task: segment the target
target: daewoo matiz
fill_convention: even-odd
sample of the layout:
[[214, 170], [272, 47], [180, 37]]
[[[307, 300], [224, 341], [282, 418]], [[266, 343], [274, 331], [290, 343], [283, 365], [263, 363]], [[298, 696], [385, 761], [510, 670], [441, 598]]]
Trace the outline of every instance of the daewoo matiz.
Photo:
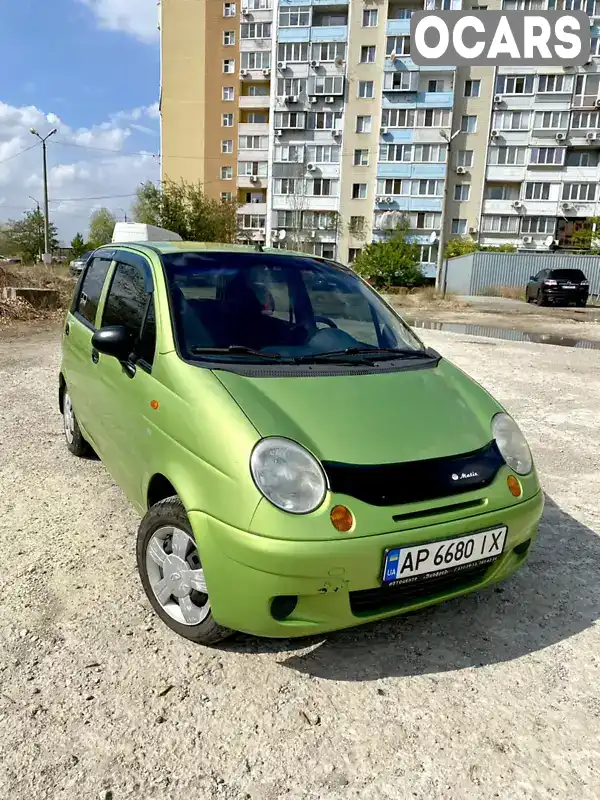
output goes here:
[[158, 616], [175, 632], [197, 642], [212, 644], [235, 630], [263, 636], [286, 637], [320, 633], [406, 612], [456, 597], [504, 579], [525, 562], [544, 504], [528, 445], [514, 421], [487, 392], [434, 350], [428, 349], [372, 288], [347, 268], [321, 258], [233, 246], [169, 243], [103, 247], [97, 250], [81, 276], [64, 329], [59, 395], [68, 449], [77, 456], [93, 448], [143, 518], [137, 538], [137, 561], [143, 587]]

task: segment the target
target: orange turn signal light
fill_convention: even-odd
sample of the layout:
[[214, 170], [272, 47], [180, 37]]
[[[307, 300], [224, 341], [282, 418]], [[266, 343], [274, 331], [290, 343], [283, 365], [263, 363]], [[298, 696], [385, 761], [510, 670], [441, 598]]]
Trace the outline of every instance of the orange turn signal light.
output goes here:
[[156, 400], [152, 400], [150, 403], [150, 405], [153, 410], [158, 410], [159, 406], [159, 402]]
[[333, 507], [330, 516], [333, 527], [340, 532], [349, 532], [352, 528], [354, 524], [354, 518], [352, 512], [347, 507], [340, 505]]
[[509, 489], [511, 493], [514, 497], [520, 497], [522, 494], [522, 488], [520, 482], [515, 476], [511, 475], [507, 479], [507, 484]]

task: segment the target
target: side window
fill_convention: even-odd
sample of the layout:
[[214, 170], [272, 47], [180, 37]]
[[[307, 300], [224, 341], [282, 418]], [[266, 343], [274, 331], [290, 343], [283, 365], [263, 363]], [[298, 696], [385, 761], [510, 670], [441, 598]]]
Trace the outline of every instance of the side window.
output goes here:
[[106, 259], [95, 258], [88, 267], [82, 283], [80, 292], [75, 304], [74, 311], [78, 313], [86, 319], [91, 325], [95, 325], [95, 318], [107, 273], [112, 262]]
[[535, 278], [537, 281], [542, 280], [544, 279], [546, 275], [546, 271], [540, 271], [535, 277]]
[[[105, 304], [102, 322], [102, 326], [120, 325], [125, 327], [136, 344], [136, 353], [151, 364], [153, 359], [154, 349], [151, 341], [155, 333], [154, 311], [152, 294], [148, 290], [146, 275], [141, 267], [123, 263], [118, 263]], [[141, 346], [144, 350], [144, 356], [140, 351]]]

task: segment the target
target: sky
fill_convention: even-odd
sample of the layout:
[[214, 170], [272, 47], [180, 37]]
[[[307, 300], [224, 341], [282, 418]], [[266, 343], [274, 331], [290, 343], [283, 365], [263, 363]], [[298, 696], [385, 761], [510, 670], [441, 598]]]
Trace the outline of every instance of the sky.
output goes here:
[[95, 208], [108, 207], [120, 220], [128, 213], [137, 187], [144, 181], [159, 179], [159, 55], [158, 10], [156, 0], [0, 0], [0, 50], [3, 66], [0, 82], [0, 222], [19, 218], [38, 203], [43, 207], [42, 149], [39, 141], [28, 131], [33, 126], [43, 137], [55, 127], [58, 131], [48, 142], [50, 218], [59, 228], [59, 239], [70, 241], [76, 232], [86, 233], [90, 215]]

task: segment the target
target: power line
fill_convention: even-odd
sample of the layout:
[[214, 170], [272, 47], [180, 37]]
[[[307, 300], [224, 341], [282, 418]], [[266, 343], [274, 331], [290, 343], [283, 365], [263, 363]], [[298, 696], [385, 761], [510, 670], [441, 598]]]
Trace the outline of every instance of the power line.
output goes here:
[[91, 146], [74, 143], [72, 143], [56, 140], [52, 144], [66, 147], [70, 147], [92, 151], [110, 153], [121, 157], [140, 156], [150, 156], [153, 158], [159, 158], [158, 154], [148, 151], [139, 151], [125, 152], [118, 150]]
[[0, 165], [6, 163], [32, 150], [40, 145], [37, 143], [7, 158], [0, 161]]

